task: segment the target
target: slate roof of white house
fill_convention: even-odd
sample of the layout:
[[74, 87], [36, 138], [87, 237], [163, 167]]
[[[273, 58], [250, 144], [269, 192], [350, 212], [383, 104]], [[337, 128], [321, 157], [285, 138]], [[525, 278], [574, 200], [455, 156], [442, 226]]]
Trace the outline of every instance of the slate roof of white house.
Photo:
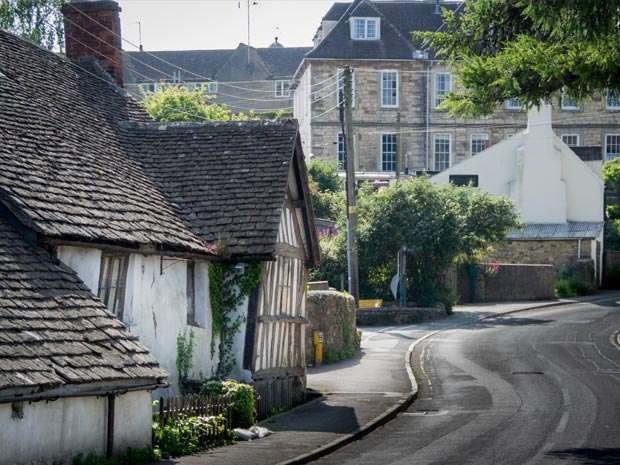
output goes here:
[[604, 222], [569, 222], [562, 224], [532, 224], [534, 223], [525, 224], [522, 228], [511, 230], [507, 236], [507, 239], [516, 240], [536, 240], [543, 239], [547, 240], [582, 239], [593, 239], [598, 238], [604, 226]]

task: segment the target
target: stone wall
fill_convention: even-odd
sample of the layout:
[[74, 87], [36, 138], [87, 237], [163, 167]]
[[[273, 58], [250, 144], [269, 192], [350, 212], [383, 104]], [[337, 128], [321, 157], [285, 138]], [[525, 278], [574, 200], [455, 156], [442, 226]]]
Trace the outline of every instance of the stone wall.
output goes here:
[[371, 309], [358, 309], [357, 314], [357, 324], [360, 326], [379, 326], [406, 325], [420, 323], [426, 321], [447, 317], [447, 313], [443, 306], [438, 307], [425, 308], [413, 307], [386, 307]]
[[[351, 65], [355, 70], [355, 105], [353, 112], [357, 171], [380, 172], [380, 133], [401, 133], [400, 144], [405, 166], [411, 171], [429, 169], [434, 170], [433, 134], [440, 133], [450, 135], [452, 145], [450, 159], [451, 165], [471, 157], [471, 135], [476, 134], [487, 134], [491, 146], [524, 129], [526, 125], [526, 110], [508, 110], [502, 105], [489, 117], [457, 120], [444, 111], [436, 109], [433, 104], [434, 80], [437, 73], [448, 71], [447, 67], [440, 63], [427, 64], [421, 61], [393, 61], [387, 62], [366, 60], [332, 61], [312, 61], [309, 83], [316, 84], [330, 78], [346, 65]], [[580, 110], [562, 110], [555, 99], [553, 118], [555, 132], [559, 136], [566, 134], [578, 134], [580, 145], [604, 146], [605, 135], [614, 132], [620, 123], [620, 112], [606, 110], [604, 98], [596, 96], [584, 102]], [[325, 90], [317, 92], [306, 116], [311, 129], [304, 139], [306, 153], [322, 159], [336, 160], [338, 135], [341, 131], [337, 110], [329, 111], [337, 106], [336, 95], [328, 95], [334, 90], [328, 86]], [[380, 70], [393, 70], [399, 72], [399, 108], [385, 108], [380, 105]], [[296, 111], [296, 116], [302, 121], [305, 117]], [[430, 75], [426, 74], [429, 65]]]
[[306, 360], [308, 365], [314, 365], [314, 347], [312, 341], [313, 331], [319, 331], [323, 333], [324, 345], [324, 361], [329, 362], [352, 357], [358, 351], [360, 341], [357, 333], [355, 304], [353, 296], [333, 290], [321, 290], [317, 291], [309, 291], [306, 302], [307, 316], [310, 324], [306, 331]]
[[472, 289], [470, 274], [466, 266], [458, 269], [458, 290], [460, 303], [484, 302], [522, 301], [533, 300], [545, 300], [554, 298], [554, 287], [556, 275], [555, 266], [548, 264], [500, 264], [496, 274], [484, 273], [485, 266], [481, 265], [475, 279], [475, 289]]
[[590, 258], [591, 246], [591, 240], [581, 240], [581, 257], [578, 257], [579, 246], [577, 240], [517, 240], [513, 241], [507, 240], [495, 246], [495, 251], [489, 254], [486, 258], [487, 261], [496, 261], [502, 263], [525, 264], [549, 264], [554, 265], [557, 271], [567, 266], [573, 265], [581, 258]]

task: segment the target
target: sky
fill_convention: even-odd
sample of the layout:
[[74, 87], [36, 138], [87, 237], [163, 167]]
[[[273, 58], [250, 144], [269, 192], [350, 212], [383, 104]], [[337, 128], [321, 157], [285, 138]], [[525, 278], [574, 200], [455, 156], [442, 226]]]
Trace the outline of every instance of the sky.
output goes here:
[[[139, 28], [137, 22], [141, 23], [143, 45], [146, 51], [164, 50], [236, 48], [240, 42], [247, 43], [247, 0], [117, 0], [122, 9], [121, 17], [123, 37], [134, 43], [139, 43]], [[251, 0], [251, 45], [258, 47], [268, 47], [277, 35], [284, 46], [311, 46], [313, 36], [323, 17], [335, 0]], [[127, 50], [135, 50], [130, 44], [124, 43], [123, 47]]]

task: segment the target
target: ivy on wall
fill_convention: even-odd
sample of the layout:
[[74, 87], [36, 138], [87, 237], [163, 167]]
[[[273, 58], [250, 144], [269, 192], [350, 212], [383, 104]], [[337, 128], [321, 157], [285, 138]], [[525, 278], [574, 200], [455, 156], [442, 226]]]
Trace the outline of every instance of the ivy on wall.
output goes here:
[[249, 296], [259, 284], [262, 272], [262, 264], [254, 263], [244, 266], [240, 266], [236, 264], [227, 262], [210, 263], [209, 270], [209, 286], [212, 316], [212, 333], [211, 352], [213, 357], [215, 353], [215, 337], [219, 336], [218, 352], [219, 356], [219, 363], [215, 374], [216, 378], [225, 379], [235, 366], [235, 359], [232, 349], [235, 336], [244, 320], [243, 315], [237, 315], [236, 311], [245, 298]]
[[184, 383], [188, 380], [193, 364], [194, 338], [193, 330], [190, 329], [189, 334], [187, 332], [179, 333], [177, 336], [177, 354], [176, 363], [179, 382], [179, 386], [183, 389]]

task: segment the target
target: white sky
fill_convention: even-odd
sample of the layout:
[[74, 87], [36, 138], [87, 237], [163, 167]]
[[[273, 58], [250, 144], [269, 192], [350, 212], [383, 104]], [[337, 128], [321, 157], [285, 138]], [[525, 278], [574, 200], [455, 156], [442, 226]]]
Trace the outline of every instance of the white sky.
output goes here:
[[[236, 48], [240, 42], [247, 43], [247, 0], [227, 0], [117, 0], [122, 9], [121, 18], [123, 36], [137, 44], [139, 38], [137, 21], [141, 21], [142, 31], [142, 41], [146, 50], [216, 49], [227, 48]], [[311, 46], [313, 36], [323, 17], [335, 0], [251, 0], [251, 16], [251, 45], [258, 47], [268, 47], [277, 35], [284, 46]], [[124, 43], [123, 47], [127, 50], [134, 50], [129, 44]]]

